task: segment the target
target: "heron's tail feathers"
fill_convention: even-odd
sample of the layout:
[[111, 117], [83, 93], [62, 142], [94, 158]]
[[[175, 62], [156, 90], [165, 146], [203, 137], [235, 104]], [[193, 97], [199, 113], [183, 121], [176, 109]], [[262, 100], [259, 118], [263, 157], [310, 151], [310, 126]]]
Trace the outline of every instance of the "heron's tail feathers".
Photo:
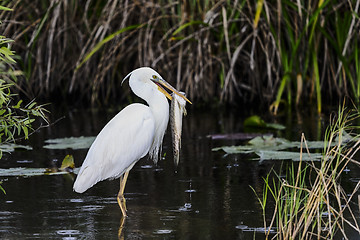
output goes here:
[[79, 192], [77, 193], [82, 193], [84, 192], [95, 184], [99, 181], [102, 180], [98, 178], [97, 169], [93, 167], [89, 166], [87, 166], [80, 171], [73, 186], [74, 191]]

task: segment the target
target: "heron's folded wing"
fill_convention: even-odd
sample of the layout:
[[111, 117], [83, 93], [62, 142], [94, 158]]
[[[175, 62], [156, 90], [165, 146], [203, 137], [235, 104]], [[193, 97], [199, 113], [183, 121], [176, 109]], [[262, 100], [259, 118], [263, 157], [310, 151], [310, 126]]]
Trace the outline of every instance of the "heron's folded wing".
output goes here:
[[120, 176], [139, 159], [147, 154], [151, 146], [154, 137], [155, 125], [154, 118], [148, 106], [141, 104], [131, 104], [125, 108], [112, 119], [101, 131], [90, 148], [74, 184], [74, 191], [82, 193], [101, 180], [112, 178], [116, 178]]

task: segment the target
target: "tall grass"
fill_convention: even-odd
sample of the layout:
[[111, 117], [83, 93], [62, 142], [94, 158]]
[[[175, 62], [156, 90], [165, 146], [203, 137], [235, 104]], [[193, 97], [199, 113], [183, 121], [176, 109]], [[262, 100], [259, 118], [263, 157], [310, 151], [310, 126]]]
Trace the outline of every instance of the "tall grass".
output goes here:
[[[360, 228], [356, 217], [351, 206], [351, 202], [360, 187], [360, 182], [349, 192], [344, 190], [341, 184], [341, 176], [349, 164], [354, 163], [359, 165], [359, 163], [354, 157], [356, 153], [360, 150], [360, 140], [358, 136], [349, 138], [346, 132], [356, 129], [351, 126], [352, 122], [360, 117], [359, 112], [351, 113], [342, 108], [339, 112], [337, 117], [332, 123], [331, 127], [326, 131], [323, 158], [320, 164], [300, 162], [297, 168], [291, 167], [285, 178], [275, 178], [272, 183], [269, 178], [265, 178], [264, 197], [260, 201], [265, 213], [266, 209], [266, 203], [269, 199], [268, 195], [272, 196], [275, 202], [275, 210], [272, 208], [272, 217], [270, 221], [264, 220], [266, 238], [279, 239], [332, 239], [337, 234], [342, 235], [344, 239], [348, 239], [345, 227], [348, 226], [360, 233]], [[307, 154], [308, 150], [306, 144], [305, 136], [302, 136], [302, 142], [301, 154]], [[270, 230], [275, 226], [278, 232], [274, 235], [270, 235]], [[307, 152], [303, 151], [305, 148]]]
[[358, 102], [360, 95], [358, 33], [359, 26], [358, 13], [360, 0], [342, 1], [321, 0], [317, 1], [288, 0], [268, 1], [235, 0], [181, 1], [163, 0], [159, 1], [97, 0], [83, 0], [41, 1], [18, 0], [4, 2], [16, 11], [1, 13], [5, 24], [1, 26], [1, 31], [15, 39], [14, 48], [21, 56], [22, 70], [26, 72], [26, 78], [23, 82], [32, 94], [43, 96], [50, 96], [57, 92], [67, 99], [71, 95], [81, 99], [91, 99], [91, 103], [108, 102], [125, 98], [124, 91], [120, 85], [121, 79], [129, 72], [138, 66], [150, 66], [157, 69], [170, 82], [187, 93], [190, 99], [207, 101], [214, 100], [227, 103], [246, 102], [262, 102], [271, 106], [272, 112], [277, 113], [282, 101], [291, 106], [316, 101], [317, 110], [321, 112], [323, 99], [336, 99], [345, 95], [350, 96]]

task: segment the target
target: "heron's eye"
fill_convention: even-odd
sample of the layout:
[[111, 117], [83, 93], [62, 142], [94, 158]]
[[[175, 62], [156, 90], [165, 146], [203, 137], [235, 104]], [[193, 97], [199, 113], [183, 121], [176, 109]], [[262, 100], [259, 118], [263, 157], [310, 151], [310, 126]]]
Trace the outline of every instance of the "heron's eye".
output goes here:
[[154, 80], [158, 78], [156, 75], [153, 75], [152, 77]]

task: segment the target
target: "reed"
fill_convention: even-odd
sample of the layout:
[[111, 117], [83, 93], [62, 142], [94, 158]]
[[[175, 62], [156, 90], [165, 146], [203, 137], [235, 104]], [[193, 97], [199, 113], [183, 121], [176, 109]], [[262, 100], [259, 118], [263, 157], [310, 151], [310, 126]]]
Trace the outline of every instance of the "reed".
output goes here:
[[280, 0], [274, 2], [242, 0], [174, 1], [168, 0], [154, 1], [102, 0], [83, 0], [43, 1], [18, 0], [2, 2], [16, 11], [2, 13], [1, 19], [5, 19], [1, 31], [15, 40], [13, 48], [20, 56], [21, 68], [26, 77], [20, 84], [24, 85], [33, 96], [48, 96], [59, 95], [66, 99], [72, 96], [81, 99], [89, 100], [93, 103], [108, 103], [117, 100], [124, 100], [124, 91], [120, 85], [122, 78], [133, 69], [140, 66], [150, 66], [157, 69], [170, 82], [187, 93], [190, 98], [199, 102], [218, 101], [224, 103], [251, 102], [261, 102], [269, 105], [272, 112], [276, 114], [282, 102], [290, 106], [309, 103], [316, 101], [317, 110], [321, 112], [323, 99], [329, 100], [344, 96], [350, 96], [357, 102], [360, 96], [358, 36], [359, 21], [357, 21], [360, 0], [351, 0], [331, 1], [327, 0], [311, 1], [298, 1]]
[[[296, 169], [293, 164], [284, 179], [278, 176], [271, 182], [268, 176], [265, 180], [264, 193], [266, 193], [266, 197], [259, 200], [262, 206], [266, 206], [266, 202], [270, 193], [275, 202], [275, 209], [271, 210], [272, 216], [270, 221], [264, 221], [266, 239], [333, 239], [336, 233], [342, 235], [344, 239], [348, 239], [344, 226], [348, 226], [360, 233], [360, 228], [351, 206], [351, 202], [354, 196], [360, 187], [360, 183], [357, 184], [350, 193], [344, 190], [340, 183], [341, 177], [344, 170], [350, 164], [360, 164], [354, 159], [354, 155], [360, 150], [360, 141], [358, 135], [350, 139], [346, 132], [353, 130], [359, 127], [351, 127], [352, 122], [360, 117], [359, 112], [353, 113], [341, 108], [336, 119], [334, 118], [331, 125], [327, 130], [325, 134], [325, 142], [322, 160], [320, 164], [300, 162]], [[306, 141], [303, 134], [301, 143], [302, 145], [301, 154], [307, 154], [309, 151], [306, 145]], [[276, 227], [277, 230], [275, 235], [270, 235], [270, 230]]]

